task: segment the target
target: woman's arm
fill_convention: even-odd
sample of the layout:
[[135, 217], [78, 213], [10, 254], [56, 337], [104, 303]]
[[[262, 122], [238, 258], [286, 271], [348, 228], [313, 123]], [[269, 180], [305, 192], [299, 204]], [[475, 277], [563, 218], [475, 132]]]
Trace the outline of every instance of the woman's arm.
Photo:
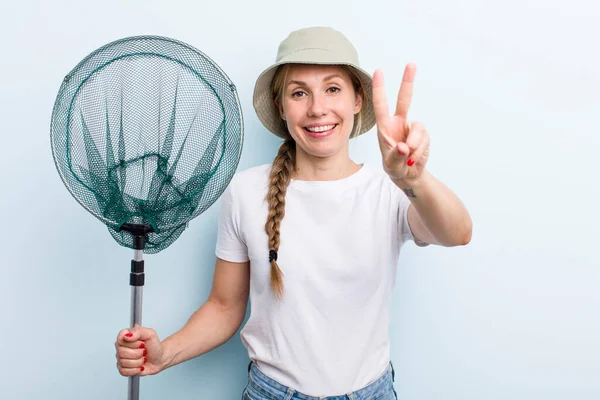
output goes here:
[[454, 246], [465, 245], [470, 242], [472, 233], [472, 221], [468, 212], [458, 197], [445, 185], [425, 170], [419, 180], [408, 185], [401, 180], [392, 180], [407, 196], [411, 202], [408, 211], [408, 218], [410, 227], [415, 239], [432, 244], [436, 244], [449, 247]]
[[227, 342], [237, 331], [244, 319], [248, 302], [250, 277], [249, 262], [239, 263], [230, 262], [217, 258], [211, 293], [208, 300], [193, 314], [183, 328], [164, 340], [162, 344], [164, 349], [162, 370], [206, 353]]

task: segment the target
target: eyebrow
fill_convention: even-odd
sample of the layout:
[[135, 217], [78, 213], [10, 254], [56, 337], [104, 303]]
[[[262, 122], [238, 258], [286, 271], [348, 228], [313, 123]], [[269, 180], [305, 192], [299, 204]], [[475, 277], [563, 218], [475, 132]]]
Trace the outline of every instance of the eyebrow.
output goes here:
[[[327, 81], [337, 78], [343, 79], [341, 75], [336, 73], [337, 74], [333, 74], [326, 76], [323, 80], [323, 81]], [[306, 83], [302, 81], [293, 80], [289, 82], [288, 83], [287, 87], [288, 86], [292, 84], [296, 84], [301, 86], [305, 86], [306, 84]]]

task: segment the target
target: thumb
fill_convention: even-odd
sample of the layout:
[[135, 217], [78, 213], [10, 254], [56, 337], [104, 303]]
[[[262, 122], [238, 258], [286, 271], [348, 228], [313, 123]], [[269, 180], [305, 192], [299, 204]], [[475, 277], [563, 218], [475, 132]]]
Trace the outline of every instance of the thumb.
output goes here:
[[124, 341], [128, 342], [143, 341], [151, 340], [157, 337], [156, 332], [152, 329], [140, 326], [136, 326], [129, 329], [124, 330], [123, 337]]
[[398, 142], [397, 144], [394, 152], [396, 157], [398, 157], [402, 158], [407, 157], [410, 155], [410, 149], [409, 147], [406, 143], [402, 142]]
[[128, 342], [134, 342], [138, 340], [139, 340], [140, 335], [140, 331], [137, 326], [136, 327], [128, 329], [124, 329], [122, 332], [121, 336], [123, 341]]

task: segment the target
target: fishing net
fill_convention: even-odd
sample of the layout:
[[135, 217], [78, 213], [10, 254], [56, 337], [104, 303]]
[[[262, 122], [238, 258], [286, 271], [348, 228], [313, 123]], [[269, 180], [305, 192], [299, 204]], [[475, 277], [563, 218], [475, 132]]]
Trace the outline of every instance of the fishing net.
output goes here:
[[115, 240], [124, 247], [135, 248], [131, 226], [145, 226], [146, 241], [144, 253], [157, 253], [170, 245], [181, 235], [187, 223], [211, 206], [223, 192], [235, 173], [241, 153], [243, 134], [241, 110], [235, 86], [218, 66], [203, 53], [184, 43], [172, 39], [153, 36], [138, 36], [119, 40], [103, 46], [86, 57], [64, 78], [54, 105], [51, 123], [51, 141], [54, 160], [59, 173], [68, 190], [81, 205], [105, 224]]

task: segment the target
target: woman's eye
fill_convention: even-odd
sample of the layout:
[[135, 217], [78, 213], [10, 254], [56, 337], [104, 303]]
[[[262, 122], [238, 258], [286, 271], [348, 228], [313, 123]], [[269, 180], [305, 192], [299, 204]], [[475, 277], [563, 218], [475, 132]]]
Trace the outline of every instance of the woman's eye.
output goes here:
[[341, 89], [337, 87], [333, 87], [329, 88], [329, 91], [332, 93], [336, 93], [340, 91]]
[[300, 91], [294, 91], [296, 92], [292, 92], [292, 97], [300, 97], [302, 96], [304, 92]]

